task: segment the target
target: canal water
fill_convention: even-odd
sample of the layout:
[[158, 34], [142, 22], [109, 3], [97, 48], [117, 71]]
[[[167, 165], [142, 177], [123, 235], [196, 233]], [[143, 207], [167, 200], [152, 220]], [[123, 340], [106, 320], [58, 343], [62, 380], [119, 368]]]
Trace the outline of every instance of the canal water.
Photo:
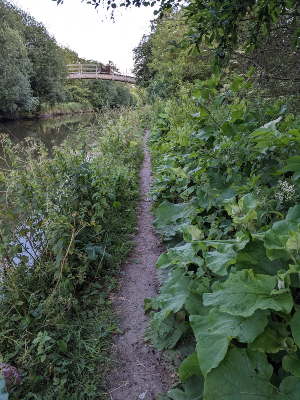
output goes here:
[[59, 145], [70, 135], [76, 135], [78, 128], [90, 126], [95, 121], [95, 115], [86, 113], [85, 114], [81, 114], [58, 116], [54, 116], [46, 118], [39, 118], [28, 120], [4, 121], [0, 121], [0, 133], [8, 134], [13, 143], [22, 142], [27, 137], [42, 141], [51, 154], [51, 149], [55, 146]]
[[[4, 133], [8, 135], [12, 142], [16, 144], [23, 141], [25, 138], [29, 137], [33, 139], [42, 141], [48, 150], [51, 157], [53, 146], [58, 146], [69, 136], [75, 135], [79, 128], [91, 126], [95, 120], [95, 114], [84, 114], [57, 116], [46, 118], [40, 118], [28, 120], [4, 121], [0, 121], [0, 134]], [[28, 257], [28, 265], [33, 265], [33, 260], [31, 254], [35, 252], [32, 248], [31, 243], [25, 238], [19, 236], [19, 241], [23, 249], [25, 249], [19, 256], [24, 255]], [[3, 159], [2, 160], [3, 152], [1, 146], [0, 147], [0, 167], [7, 167]], [[14, 258], [14, 262], [17, 266], [20, 261], [19, 257]], [[1, 283], [1, 278], [2, 268], [0, 265], [0, 285]]]

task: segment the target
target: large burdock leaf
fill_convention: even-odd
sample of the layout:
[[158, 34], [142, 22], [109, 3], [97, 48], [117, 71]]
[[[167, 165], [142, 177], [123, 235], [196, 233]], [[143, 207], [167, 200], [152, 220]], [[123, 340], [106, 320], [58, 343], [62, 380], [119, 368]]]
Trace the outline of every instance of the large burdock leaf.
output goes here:
[[298, 347], [300, 347], [300, 311], [298, 310], [296, 310], [295, 315], [294, 313], [292, 320], [291, 318], [290, 325], [291, 329], [293, 338]]
[[242, 349], [234, 348], [228, 352], [225, 358], [218, 367], [214, 369], [206, 376], [204, 390], [204, 400], [254, 400], [271, 399], [277, 389], [269, 383], [273, 370], [272, 366], [268, 363], [266, 355], [259, 352], [252, 352], [246, 349]]
[[258, 201], [253, 194], [249, 193], [240, 199], [238, 203], [236, 202], [236, 198], [234, 197], [230, 199], [225, 202], [225, 208], [229, 215], [233, 216], [233, 222], [240, 224], [246, 224], [257, 218], [257, 214], [256, 210], [258, 205]]
[[223, 313], [216, 309], [212, 309], [209, 314], [210, 326], [210, 332], [213, 333], [222, 332], [226, 332], [237, 339], [241, 342], [250, 343], [260, 334], [263, 332], [268, 323], [267, 314], [268, 316], [268, 311], [264, 310], [257, 310], [250, 317], [246, 318], [240, 316], [236, 316], [225, 313]]
[[292, 376], [287, 376], [289, 377], [284, 378], [281, 383], [279, 388], [280, 392], [274, 398], [274, 400], [299, 400], [300, 386], [300, 378]]
[[197, 256], [197, 247], [191, 243], [184, 243], [186, 244], [176, 246], [168, 251], [168, 254], [162, 253], [158, 259], [156, 265], [158, 269], [166, 268], [170, 265], [188, 265], [192, 263], [196, 264], [196, 265], [200, 266], [204, 265], [204, 260], [200, 257]]
[[203, 374], [206, 374], [218, 366], [225, 356], [227, 352], [229, 343], [232, 338], [236, 338], [241, 342], [250, 343], [259, 335], [263, 332], [268, 322], [267, 317], [267, 311], [261, 310], [256, 310], [253, 315], [248, 318], [226, 314], [212, 308], [207, 316], [191, 316], [190, 320], [197, 342], [197, 353], [200, 366]]
[[197, 197], [198, 203], [200, 207], [208, 209], [213, 205], [221, 204], [225, 200], [231, 199], [235, 195], [236, 191], [234, 188], [231, 188], [231, 182], [226, 182], [226, 178], [221, 173], [215, 172], [211, 169], [211, 170], [206, 171], [206, 174], [210, 183], [210, 189], [209, 191], [206, 184], [200, 184], [197, 189]]
[[180, 366], [179, 371], [179, 377], [181, 382], [183, 382], [190, 377], [195, 375], [202, 376], [202, 373], [199, 364], [197, 356], [197, 352], [194, 352], [194, 353], [190, 355], [184, 360]]
[[171, 390], [167, 392], [166, 397], [167, 398], [163, 397], [162, 400], [172, 399], [173, 400], [203, 400], [203, 395], [204, 381], [203, 377], [197, 376], [192, 376], [186, 380], [183, 386], [184, 386], [184, 391], [178, 388], [174, 389]]
[[189, 294], [189, 287], [192, 281], [192, 278], [187, 276], [183, 276], [176, 284], [170, 287], [170, 292], [165, 294], [164, 300], [161, 296], [161, 311], [157, 313], [153, 316], [153, 325], [157, 321], [165, 318], [172, 312], [176, 313], [176, 312], [180, 311], [183, 306], [185, 301]]
[[189, 288], [189, 294], [185, 301], [185, 310], [191, 315], [203, 315], [203, 310], [205, 310], [205, 314], [206, 316], [210, 308], [206, 307], [203, 306], [203, 302], [202, 298], [204, 293], [209, 293], [210, 289], [210, 283], [208, 278], [202, 278], [202, 282], [197, 286], [199, 287], [195, 287], [195, 285], [191, 285]]
[[296, 355], [297, 354], [291, 355], [293, 354], [289, 354], [285, 356], [284, 356], [282, 360], [282, 366], [285, 371], [290, 372], [294, 375], [298, 377], [300, 377], [300, 361]]
[[[228, 246], [224, 245], [223, 246], [220, 250], [222, 250], [222, 252], [215, 250], [217, 251], [208, 252], [204, 254], [205, 262], [206, 260], [206, 265], [213, 273], [218, 275], [223, 276], [228, 274], [227, 269], [228, 266], [235, 263], [236, 258], [237, 254], [233, 249], [232, 246]], [[219, 248], [221, 247], [220, 245]]]
[[287, 338], [278, 331], [267, 327], [264, 332], [255, 339], [253, 343], [249, 344], [248, 348], [253, 351], [258, 350], [264, 353], [276, 353], [281, 350], [284, 350], [285, 346], [285, 339]]
[[[215, 274], [223, 276], [228, 274], [227, 269], [228, 267], [236, 262], [237, 253], [246, 246], [249, 241], [248, 235], [237, 236], [235, 239], [225, 240], [204, 240], [199, 242], [199, 246], [203, 249], [207, 249], [204, 253], [204, 257], [206, 262], [206, 266]], [[217, 249], [214, 251], [206, 251], [211, 247]]]
[[264, 243], [267, 250], [267, 254], [271, 261], [272, 260], [279, 258], [289, 259], [290, 257], [285, 250], [287, 242], [291, 238], [290, 231], [297, 232], [300, 221], [300, 206], [299, 204], [291, 208], [290, 208], [286, 216], [285, 220], [276, 222], [273, 225], [271, 229], [266, 232], [265, 237], [265, 241]]
[[207, 293], [203, 295], [203, 305], [218, 307], [220, 311], [234, 315], [238, 315], [248, 317], [253, 314], [256, 309], [272, 309], [275, 311], [281, 311], [289, 314], [293, 306], [293, 297], [288, 293], [271, 293], [276, 288], [278, 280], [276, 276], [271, 276], [259, 274], [254, 274], [252, 270], [241, 270], [235, 274], [231, 273], [228, 280], [215, 286], [216, 290], [214, 293]]
[[166, 236], [172, 236], [179, 232], [179, 227], [181, 223], [187, 222], [188, 216], [190, 212], [187, 207], [187, 204], [183, 203], [177, 204], [173, 204], [166, 200], [159, 206], [155, 212], [156, 220], [152, 224], [159, 234]]
[[240, 251], [237, 256], [236, 261], [235, 267], [237, 271], [245, 269], [252, 269], [256, 273], [270, 275], [275, 276], [279, 270], [284, 269], [289, 269], [287, 261], [277, 259], [272, 261], [268, 258], [266, 253], [266, 249], [263, 242], [259, 240], [254, 240], [246, 244], [245, 248]]
[[143, 337], [145, 341], [151, 341], [151, 345], [158, 350], [161, 351], [165, 349], [171, 349], [175, 347], [177, 343], [182, 337], [191, 332], [190, 326], [187, 321], [176, 321], [176, 318], [172, 312], [167, 318], [159, 321], [153, 321], [153, 326], [148, 327], [144, 333]]
[[203, 375], [207, 374], [210, 371], [218, 366], [225, 356], [227, 352], [229, 343], [233, 337], [227, 335], [226, 333], [222, 333], [210, 334], [209, 330], [210, 326], [209, 320], [207, 316], [190, 316], [190, 322], [197, 340], [197, 346], [196, 346], [199, 364]]

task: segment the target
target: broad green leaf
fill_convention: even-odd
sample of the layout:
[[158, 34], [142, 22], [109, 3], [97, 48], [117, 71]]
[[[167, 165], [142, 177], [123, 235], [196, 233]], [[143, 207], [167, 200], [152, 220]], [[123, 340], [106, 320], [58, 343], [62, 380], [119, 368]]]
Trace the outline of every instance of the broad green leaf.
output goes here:
[[290, 325], [292, 333], [293, 338], [298, 347], [300, 347], [300, 310], [297, 309], [290, 322]]
[[193, 263], [201, 267], [204, 263], [203, 259], [197, 256], [198, 251], [197, 247], [192, 245], [192, 243], [186, 243], [183, 245], [178, 245], [168, 251], [168, 254], [162, 253], [157, 262], [156, 265], [158, 269], [165, 268], [172, 264], [173, 265], [177, 264], [182, 266], [187, 265]]
[[272, 276], [276, 275], [278, 271], [284, 268], [288, 268], [288, 264], [286, 261], [277, 259], [272, 261], [268, 258], [266, 253], [266, 249], [263, 242], [259, 240], [254, 240], [248, 243], [247, 243], [246, 247], [239, 252], [236, 259], [235, 267], [237, 271], [244, 269], [253, 269], [254, 272], [260, 274], [272, 275]]
[[[300, 170], [300, 161], [296, 161], [298, 162], [292, 162], [287, 165], [277, 172], [279, 173], [283, 173], [291, 171], [295, 172]], [[288, 160], [287, 161], [288, 163]]]
[[172, 262], [172, 260], [167, 254], [163, 253], [159, 256], [159, 257], [156, 263], [156, 267], [159, 269], [167, 268]]
[[267, 311], [256, 310], [254, 314], [248, 318], [226, 314], [212, 308], [207, 316], [191, 316], [190, 320], [197, 342], [197, 351], [199, 363], [203, 374], [206, 374], [218, 366], [227, 353], [228, 345], [232, 338], [236, 338], [241, 342], [251, 343], [257, 336], [263, 332], [268, 322], [267, 317]]
[[225, 252], [233, 250], [233, 251], [237, 252], [241, 250], [246, 246], [249, 241], [249, 237], [245, 234], [243, 234], [238, 236], [234, 239], [220, 240], [202, 240], [199, 244], [202, 249], [202, 245], [214, 247], [216, 249], [220, 252]]
[[284, 349], [284, 344], [285, 336], [282, 336], [279, 332], [268, 327], [267, 327], [263, 333], [257, 337], [254, 341], [248, 345], [249, 350], [255, 351], [256, 350], [260, 351], [264, 353], [276, 353], [279, 351]]
[[207, 191], [207, 187], [203, 184], [199, 185], [197, 191], [197, 195], [198, 203], [200, 207], [207, 208], [214, 204], [222, 204], [226, 200], [231, 199], [235, 194], [235, 189], [231, 188], [231, 184], [226, 181], [225, 177], [213, 171], [207, 171], [206, 173], [210, 182], [210, 186], [214, 189]]
[[300, 247], [300, 233], [298, 232], [293, 232], [288, 240], [287, 239], [286, 246], [289, 250], [290, 249], [299, 251]]
[[196, 347], [199, 365], [204, 376], [214, 368], [216, 368], [226, 355], [229, 343], [231, 341], [232, 337], [222, 333], [211, 334], [209, 331], [210, 327], [210, 324], [208, 316], [194, 316], [196, 315], [190, 317], [190, 322], [196, 337], [197, 345]]
[[290, 231], [297, 232], [300, 221], [300, 205], [297, 205], [291, 208], [290, 208], [286, 216], [285, 220], [281, 221], [275, 222], [270, 230], [267, 231], [264, 237], [265, 241], [264, 243], [267, 250], [267, 254], [270, 259], [273, 260], [279, 257], [285, 257], [285, 259], [289, 259], [290, 257], [284, 249], [285, 249], [287, 241], [291, 238]]
[[208, 307], [204, 307], [202, 298], [204, 293], [209, 293], [210, 289], [210, 283], [208, 278], [203, 278], [201, 284], [200, 283], [197, 289], [193, 289], [193, 284], [190, 288], [190, 292], [185, 301], [185, 308], [187, 312], [191, 315], [203, 315], [203, 311], [205, 310], [205, 315], [208, 313], [209, 309]]
[[232, 315], [225, 313], [223, 313], [216, 309], [212, 309], [209, 314], [210, 326], [210, 332], [214, 333], [219, 332], [226, 332], [237, 339], [241, 342], [250, 343], [261, 333], [262, 333], [267, 325], [268, 321], [267, 316], [269, 311], [257, 309], [254, 314], [247, 318]]
[[192, 376], [185, 381], [184, 388], [185, 393], [187, 397], [187, 400], [203, 400], [204, 383], [204, 379], [203, 376]]
[[169, 277], [163, 284], [160, 288], [160, 294], [151, 300], [151, 308], [155, 310], [156, 310], [162, 307], [162, 302], [166, 300], [165, 299], [170, 297], [170, 288], [178, 283], [185, 275], [185, 270], [180, 267], [175, 268], [169, 276]]
[[218, 367], [214, 369], [206, 376], [204, 390], [204, 399], [209, 400], [254, 400], [271, 399], [277, 389], [269, 383], [273, 370], [272, 366], [268, 363], [266, 355], [259, 352], [254, 352], [244, 349], [234, 348], [228, 352], [225, 358]]
[[233, 250], [231, 245], [224, 245], [222, 246], [218, 246], [218, 250], [223, 250], [221, 251], [216, 251], [204, 253], [204, 257], [206, 262], [206, 266], [215, 274], [223, 276], [228, 274], [227, 269], [228, 266], [235, 263], [237, 253]]
[[256, 309], [272, 309], [276, 311], [290, 312], [293, 306], [293, 298], [289, 293], [271, 294], [277, 285], [277, 277], [275, 277], [259, 274], [255, 274], [251, 269], [239, 271], [235, 274], [231, 273], [227, 281], [215, 287], [218, 289], [213, 293], [207, 293], [203, 295], [204, 305], [209, 306], [219, 307], [220, 311], [235, 315], [239, 315], [247, 317], [253, 314]]
[[157, 349], [161, 351], [165, 349], [170, 349], [174, 348], [180, 339], [191, 331], [189, 323], [185, 321], [178, 323], [173, 313], [170, 313], [167, 318], [158, 321], [152, 320], [152, 326], [146, 330], [143, 336], [145, 341], [150, 340], [152, 345]]
[[275, 396], [274, 400], [299, 400], [300, 386], [300, 379], [297, 377], [291, 376], [287, 376], [289, 377], [284, 378], [281, 383], [279, 387], [280, 393], [279, 393]]
[[184, 360], [180, 366], [179, 371], [179, 377], [181, 382], [183, 382], [188, 378], [195, 375], [202, 376], [202, 373], [199, 364], [197, 356], [197, 352], [194, 352], [194, 353], [190, 355]]
[[187, 276], [183, 276], [180, 281], [179, 281], [174, 285], [170, 287], [170, 292], [166, 294], [164, 299], [161, 299], [161, 311], [155, 314], [152, 321], [157, 321], [166, 318], [171, 312], [175, 313], [181, 310], [183, 306], [185, 301], [189, 294], [189, 287], [193, 278]]
[[222, 102], [225, 98], [227, 96], [220, 96], [214, 100], [213, 103], [212, 109], [214, 110], [218, 109], [217, 108]]
[[300, 361], [296, 355], [289, 354], [285, 356], [284, 356], [282, 360], [282, 367], [283, 367], [285, 371], [289, 372], [298, 377], [300, 377]]
[[203, 377], [197, 376], [193, 376], [189, 378], [188, 378], [184, 384], [184, 391], [178, 388], [173, 389], [167, 392], [167, 395], [166, 393], [168, 399], [177, 400], [203, 400], [204, 381]]
[[244, 77], [241, 76], [241, 77], [235, 74], [234, 76], [234, 80], [232, 84], [231, 89], [232, 91], [236, 91], [240, 89], [238, 88], [243, 84], [244, 80]]
[[249, 193], [241, 198], [237, 204], [235, 197], [226, 201], [225, 208], [229, 215], [232, 215], [234, 223], [245, 224], [257, 218], [257, 214], [256, 209], [258, 205], [258, 201], [253, 194]]
[[205, 127], [200, 130], [201, 131], [194, 136], [198, 139], [200, 139], [206, 141], [212, 136], [216, 136], [217, 133], [216, 130], [215, 126], [210, 125], [206, 125]]
[[204, 238], [204, 234], [203, 231], [196, 226], [194, 225], [184, 225], [182, 227], [181, 225], [180, 231], [183, 233], [183, 237], [186, 242], [199, 241], [203, 239]]
[[183, 203], [179, 204], [173, 204], [166, 200], [159, 206], [155, 212], [156, 220], [152, 224], [159, 234], [166, 236], [171, 236], [175, 234], [175, 233], [179, 231], [179, 225], [187, 220], [188, 216], [190, 212], [187, 208], [187, 204]]
[[62, 352], [67, 352], [67, 343], [63, 340], [59, 340], [61, 341], [57, 341], [57, 344]]

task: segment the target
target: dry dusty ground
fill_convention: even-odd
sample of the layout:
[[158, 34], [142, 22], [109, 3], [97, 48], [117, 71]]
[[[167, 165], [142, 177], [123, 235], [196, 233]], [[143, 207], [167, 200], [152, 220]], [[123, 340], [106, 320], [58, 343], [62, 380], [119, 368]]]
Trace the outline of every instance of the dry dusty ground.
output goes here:
[[163, 380], [165, 374], [164, 367], [160, 364], [161, 353], [150, 347], [140, 337], [143, 333], [149, 320], [149, 315], [144, 315], [142, 307], [145, 297], [154, 297], [158, 292], [158, 286], [156, 278], [156, 261], [163, 249], [155, 234], [151, 223], [155, 218], [148, 212], [152, 204], [151, 200], [147, 196], [152, 181], [150, 159], [146, 146], [146, 142], [149, 132], [145, 132], [144, 147], [145, 157], [140, 174], [141, 178], [141, 202], [138, 209], [138, 232], [135, 237], [136, 247], [124, 269], [126, 274], [122, 280], [121, 290], [116, 295], [114, 305], [116, 309], [120, 309], [122, 317], [120, 327], [124, 333], [116, 337], [112, 356], [115, 366], [107, 377], [111, 400], [154, 400], [159, 392], [165, 391]]

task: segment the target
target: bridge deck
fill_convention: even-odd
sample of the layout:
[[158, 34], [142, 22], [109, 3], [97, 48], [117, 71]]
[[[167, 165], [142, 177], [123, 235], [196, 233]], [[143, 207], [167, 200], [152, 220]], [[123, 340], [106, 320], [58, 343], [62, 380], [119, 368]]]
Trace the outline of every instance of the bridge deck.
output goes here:
[[111, 80], [127, 82], [135, 84], [135, 79], [136, 78], [127, 76], [114, 74], [84, 73], [69, 73], [69, 74], [66, 79], [96, 79]]

